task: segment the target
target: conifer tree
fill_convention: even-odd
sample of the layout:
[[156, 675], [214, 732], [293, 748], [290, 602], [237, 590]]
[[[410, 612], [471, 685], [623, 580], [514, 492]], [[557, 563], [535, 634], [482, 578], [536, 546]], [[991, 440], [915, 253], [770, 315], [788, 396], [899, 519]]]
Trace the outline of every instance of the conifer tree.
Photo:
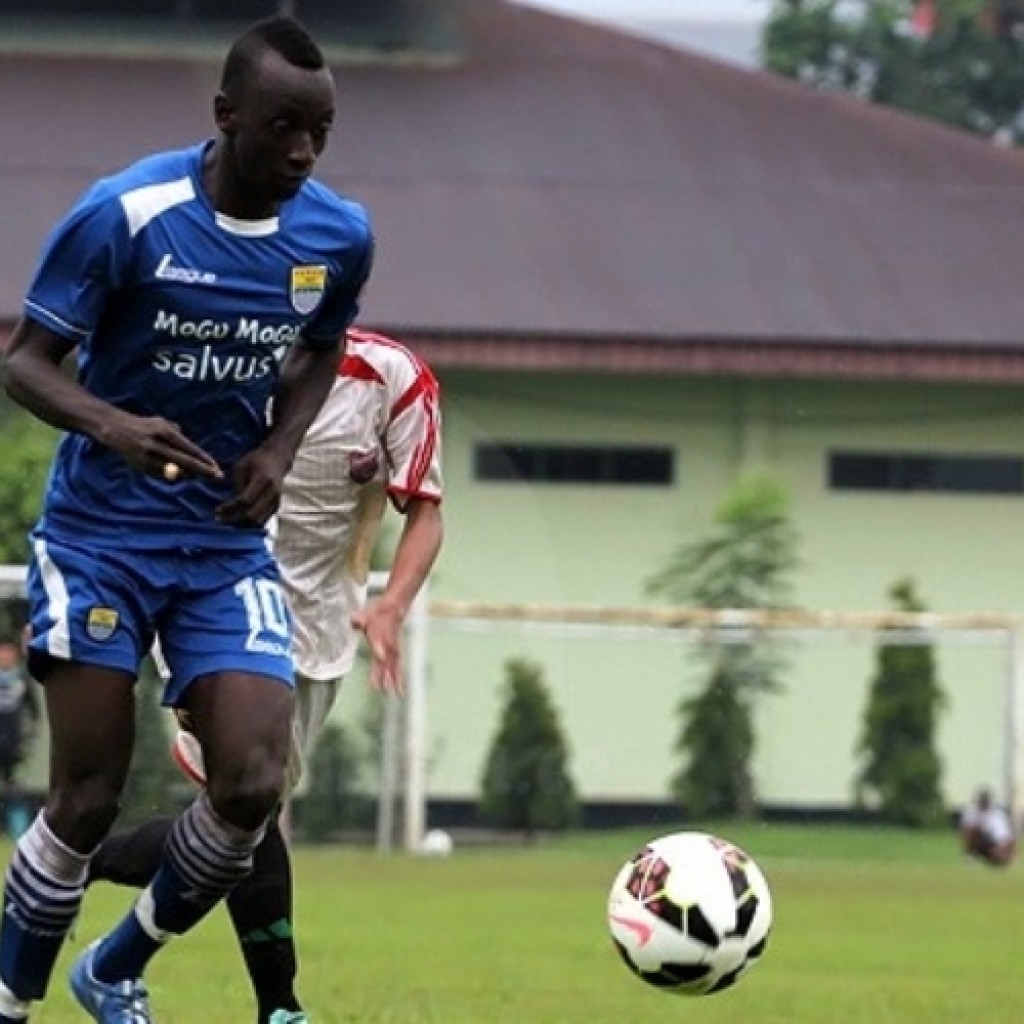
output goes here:
[[575, 786], [570, 774], [570, 757], [557, 712], [550, 698], [540, 667], [524, 660], [514, 659], [506, 663], [505, 698], [498, 728], [487, 755], [482, 778], [481, 817], [495, 827], [518, 830], [531, 836], [540, 830], [560, 830], [572, 826], [578, 820], [578, 805]]
[[[682, 724], [676, 747], [684, 762], [670, 782], [672, 794], [686, 812], [696, 817], [753, 815], [756, 803], [752, 764], [756, 743], [753, 721], [753, 707], [759, 696], [778, 690], [781, 658], [778, 642], [764, 630], [747, 629], [740, 635], [728, 636], [710, 629], [699, 644], [697, 656], [707, 667], [706, 683], [694, 697], [682, 700], [677, 709]], [[764, 476], [738, 480], [716, 513], [715, 530], [708, 538], [681, 546], [649, 584], [650, 589], [679, 603], [711, 608], [766, 609], [785, 607], [789, 593], [789, 574], [796, 566], [797, 535], [789, 519], [789, 499], [782, 485]]]
[[[935, 745], [938, 721], [946, 699], [939, 683], [933, 646], [908, 629], [906, 643], [887, 643], [878, 646], [876, 672], [872, 679], [857, 751], [861, 766], [857, 779], [855, 796], [859, 805], [876, 805], [883, 819], [914, 828], [937, 824], [944, 814], [941, 786], [942, 765]], [[897, 610], [909, 612], [926, 611], [910, 579], [899, 580], [890, 591]]]
[[367, 799], [359, 793], [357, 785], [360, 771], [360, 756], [346, 729], [340, 724], [330, 723], [323, 730], [310, 757], [307, 774], [308, 784], [301, 802], [300, 819], [304, 838], [313, 842], [328, 842], [339, 829], [365, 823]]

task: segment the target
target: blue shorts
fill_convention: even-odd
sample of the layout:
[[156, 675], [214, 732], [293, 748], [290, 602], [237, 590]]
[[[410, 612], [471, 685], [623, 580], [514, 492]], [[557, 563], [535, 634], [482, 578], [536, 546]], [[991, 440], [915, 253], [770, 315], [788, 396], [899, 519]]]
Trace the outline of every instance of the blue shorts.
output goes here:
[[41, 656], [123, 670], [135, 676], [157, 636], [169, 671], [163, 703], [176, 706], [190, 683], [200, 676], [223, 671], [238, 671], [272, 677], [294, 686], [291, 620], [280, 585], [277, 563], [264, 547], [249, 551], [182, 550], [138, 551], [80, 546], [35, 534], [27, 582], [31, 627], [30, 662]]

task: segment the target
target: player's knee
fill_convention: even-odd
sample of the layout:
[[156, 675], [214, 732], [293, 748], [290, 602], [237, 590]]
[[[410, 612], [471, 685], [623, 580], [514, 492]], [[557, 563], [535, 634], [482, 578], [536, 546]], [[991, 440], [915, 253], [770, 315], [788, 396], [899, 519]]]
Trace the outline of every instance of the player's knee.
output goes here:
[[235, 826], [250, 831], [260, 828], [276, 810], [283, 790], [284, 780], [284, 771], [282, 766], [266, 762], [260, 769], [226, 779], [211, 780], [208, 791], [211, 804], [218, 815]]
[[94, 849], [109, 832], [117, 816], [120, 807], [119, 792], [108, 783], [99, 779], [54, 787], [47, 802], [47, 819], [55, 835], [73, 848], [84, 852]]

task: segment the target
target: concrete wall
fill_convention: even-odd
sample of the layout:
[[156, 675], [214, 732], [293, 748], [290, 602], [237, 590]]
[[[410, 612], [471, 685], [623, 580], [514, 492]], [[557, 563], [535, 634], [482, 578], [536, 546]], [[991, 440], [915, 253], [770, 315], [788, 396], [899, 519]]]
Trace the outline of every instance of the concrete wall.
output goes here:
[[[1017, 389], [815, 382], [804, 383], [453, 373], [444, 375], [448, 539], [433, 582], [433, 596], [462, 600], [548, 604], [635, 605], [653, 602], [643, 587], [677, 544], [708, 535], [716, 508], [739, 471], [764, 470], [781, 478], [790, 489], [803, 562], [795, 577], [795, 603], [812, 609], [887, 610], [889, 589], [900, 576], [911, 575], [932, 611], [1020, 611], [1024, 605], [1024, 545], [1020, 544], [1024, 498], [962, 494], [837, 492], [827, 489], [827, 453], [833, 449], [1022, 455], [1021, 396]], [[470, 634], [439, 622], [431, 634], [430, 744], [432, 797], [471, 797], [476, 791], [487, 745], [497, 723], [505, 658], [526, 657], [541, 662], [574, 750], [573, 769], [585, 799], [655, 800], [663, 797], [675, 766], [676, 705], [701, 682], [700, 666], [691, 647], [670, 641], [555, 638], [508, 628]], [[869, 639], [832, 636], [791, 649], [784, 693], [764, 700], [759, 715], [758, 785], [766, 803], [842, 806], [849, 803], [860, 720], [875, 655]], [[998, 785], [1003, 769], [1003, 721], [1006, 651], [997, 645], [940, 645], [939, 670], [949, 698], [940, 736], [948, 801], [958, 803], [982, 780]], [[477, 443], [518, 440], [548, 443], [668, 444], [677, 449], [677, 479], [671, 487], [610, 487], [484, 483], [472, 479], [472, 450]], [[346, 695], [350, 715], [360, 702], [356, 685]]]

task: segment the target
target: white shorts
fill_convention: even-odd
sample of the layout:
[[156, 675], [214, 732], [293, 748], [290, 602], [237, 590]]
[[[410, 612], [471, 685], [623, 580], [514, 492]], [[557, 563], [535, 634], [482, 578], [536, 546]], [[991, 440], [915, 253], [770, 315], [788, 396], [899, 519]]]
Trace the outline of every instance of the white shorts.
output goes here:
[[[298, 785], [308, 760], [322, 732], [336, 700], [343, 680], [316, 681], [297, 673], [295, 677], [295, 707], [293, 720], [292, 739], [284, 796], [290, 796]], [[206, 778], [201, 747], [193, 733], [179, 727], [172, 746], [172, 757], [184, 773], [199, 786], [205, 785]]]

